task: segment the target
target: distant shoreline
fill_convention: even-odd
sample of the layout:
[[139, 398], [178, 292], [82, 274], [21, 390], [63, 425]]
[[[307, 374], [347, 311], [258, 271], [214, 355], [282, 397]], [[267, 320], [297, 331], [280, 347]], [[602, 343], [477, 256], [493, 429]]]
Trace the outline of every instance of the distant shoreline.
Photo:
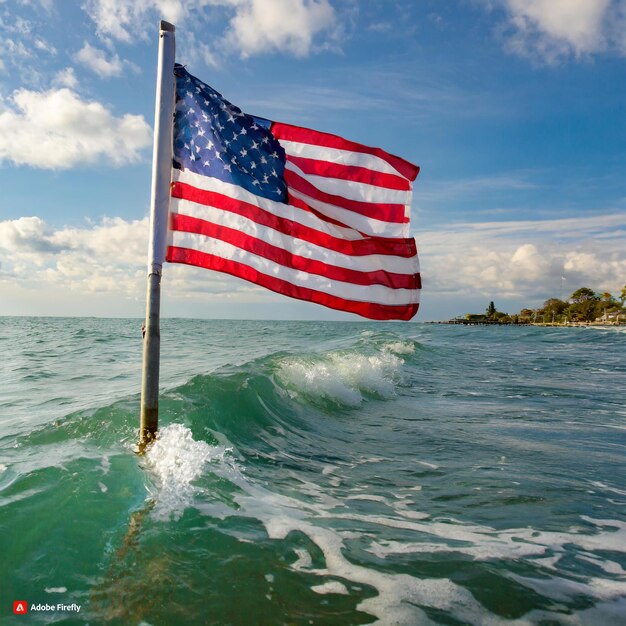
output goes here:
[[612, 322], [569, 322], [565, 323], [561, 322], [522, 322], [524, 323], [491, 321], [487, 320], [479, 321], [457, 319], [452, 320], [436, 321], [430, 321], [424, 323], [431, 324], [458, 325], [471, 326], [524, 326], [547, 327], [561, 327], [565, 328], [572, 327], [603, 327], [610, 328], [622, 326], [626, 328], [626, 321], [618, 323]]

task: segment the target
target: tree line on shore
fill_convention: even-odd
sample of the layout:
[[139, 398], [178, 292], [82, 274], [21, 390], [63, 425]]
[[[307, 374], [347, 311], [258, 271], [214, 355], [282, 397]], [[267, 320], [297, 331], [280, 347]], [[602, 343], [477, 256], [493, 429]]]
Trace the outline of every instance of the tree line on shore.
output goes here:
[[615, 297], [609, 292], [597, 293], [589, 287], [582, 287], [573, 292], [569, 298], [565, 301], [558, 298], [550, 298], [544, 302], [542, 307], [536, 309], [524, 308], [517, 314], [508, 314], [497, 310], [492, 300], [484, 314], [468, 314], [464, 317], [470, 321], [480, 321], [516, 324], [539, 323], [558, 323], [608, 321], [614, 322], [620, 318], [626, 322], [626, 310], [624, 306], [626, 299], [626, 284], [621, 290], [619, 297]]

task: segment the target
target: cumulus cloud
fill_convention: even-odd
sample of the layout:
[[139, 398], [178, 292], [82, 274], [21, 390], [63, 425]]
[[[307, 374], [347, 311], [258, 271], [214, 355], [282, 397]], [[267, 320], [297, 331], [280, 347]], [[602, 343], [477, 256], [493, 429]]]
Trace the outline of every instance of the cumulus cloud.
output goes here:
[[75, 59], [80, 63], [103, 78], [108, 78], [120, 76], [126, 67], [136, 72], [138, 67], [127, 61], [122, 61], [118, 55], [114, 53], [109, 59], [103, 50], [96, 48], [85, 42], [83, 47], [76, 53]]
[[626, 254], [623, 243], [626, 232], [626, 214], [608, 214], [599, 216], [551, 220], [495, 222], [489, 222], [455, 225], [441, 230], [416, 233], [421, 255], [422, 269], [426, 291], [470, 296], [476, 294], [514, 298], [519, 297], [538, 302], [555, 294], [555, 286], [560, 285], [562, 276], [572, 288], [585, 284], [597, 290], [618, 293], [626, 280]]
[[57, 72], [54, 77], [52, 83], [57, 86], [67, 87], [71, 89], [76, 89], [78, 85], [78, 80], [72, 67], [67, 67]]
[[268, 51], [284, 51], [300, 57], [308, 54], [312, 47], [313, 40], [316, 35], [333, 28], [335, 21], [334, 10], [327, 0], [251, 0], [240, 5], [230, 23], [225, 39], [234, 48], [240, 51], [242, 58]]
[[624, 0], [503, 0], [509, 16], [506, 44], [508, 50], [518, 55], [540, 60], [547, 63], [554, 63], [568, 56], [572, 55], [578, 58], [605, 50], [616, 50], [620, 53], [624, 53], [622, 28], [615, 28], [616, 22], [626, 26], [624, 19]]
[[220, 45], [211, 50], [205, 47], [201, 56], [210, 58], [220, 48], [227, 48], [243, 57], [268, 52], [283, 52], [299, 56], [306, 56], [313, 50], [315, 40], [326, 37], [326, 44], [334, 39], [338, 20], [334, 9], [329, 0], [88, 0], [84, 7], [94, 21], [98, 32], [101, 36], [131, 43], [135, 36], [146, 36], [146, 24], [152, 24], [157, 15], [177, 25], [204, 20], [208, 22], [220, 15], [226, 15], [226, 26], [219, 40]]
[[[54, 299], [61, 302], [65, 296], [75, 300], [76, 294], [107, 296], [120, 305], [129, 300], [142, 301], [145, 297], [148, 238], [148, 219], [128, 220], [121, 218], [104, 218], [96, 223], [89, 223], [82, 227], [53, 228], [38, 216], [32, 216], [0, 222], [0, 302], [3, 292], [30, 291], [34, 293], [44, 288], [54, 290]], [[220, 292], [223, 298], [253, 300], [263, 293], [258, 288], [223, 275], [186, 266], [169, 264], [163, 275], [168, 297], [186, 300], [197, 300]]]
[[[424, 283], [424, 303], [435, 303], [453, 295], [456, 303], [477, 299], [521, 299], [532, 306], [560, 293], [561, 277], [566, 277], [564, 297], [581, 285], [617, 294], [626, 281], [626, 254], [623, 243], [626, 232], [626, 214], [608, 214], [599, 216], [553, 220], [468, 223], [417, 233]], [[130, 220], [109, 217], [80, 227], [53, 228], [38, 216], [0, 222], [0, 302], [7, 293], [31, 293], [30, 301], [34, 301], [40, 289], [54, 289], [54, 301], [75, 300], [79, 294], [98, 296], [118, 305], [118, 311], [124, 310], [125, 303], [132, 301], [139, 315], [145, 294], [148, 219]], [[164, 296], [180, 303], [214, 303], [213, 294], [220, 293], [220, 302], [244, 304], [272, 302], [280, 297], [248, 283], [214, 272], [173, 264], [166, 267], [164, 273]], [[97, 313], [85, 300], [80, 310], [85, 314]], [[42, 300], [35, 311], [46, 307]]]
[[11, 105], [0, 113], [0, 161], [12, 162], [17, 165], [27, 165], [47, 169], [64, 169], [79, 165], [105, 161], [118, 165], [139, 160], [142, 149], [151, 144], [151, 129], [142, 116], [127, 114], [117, 118], [102, 104], [96, 101], [85, 101], [68, 87], [39, 92], [22, 89], [15, 91], [11, 98]]

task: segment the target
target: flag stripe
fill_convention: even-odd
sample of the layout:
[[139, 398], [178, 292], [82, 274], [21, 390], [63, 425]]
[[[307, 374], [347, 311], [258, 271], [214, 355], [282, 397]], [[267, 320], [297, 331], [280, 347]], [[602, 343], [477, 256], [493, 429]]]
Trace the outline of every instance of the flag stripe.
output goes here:
[[246, 264], [260, 272], [269, 273], [283, 280], [300, 287], [309, 287], [315, 290], [357, 301], [381, 304], [400, 305], [408, 305], [418, 301], [418, 292], [412, 289], [400, 288], [390, 288], [386, 286], [376, 284], [370, 285], [361, 285], [309, 273], [298, 270], [275, 263], [263, 257], [221, 240], [208, 238], [202, 235], [173, 230], [171, 234], [170, 246], [193, 249], [203, 252]]
[[323, 230], [339, 238], [351, 240], [364, 238], [362, 234], [353, 228], [347, 227], [338, 221], [322, 217], [314, 209], [304, 202], [300, 202], [296, 204], [287, 204], [256, 195], [237, 185], [223, 181], [215, 177], [203, 176], [187, 170], [174, 170], [172, 174], [172, 182], [178, 182], [187, 183], [200, 190], [215, 191], [230, 197], [253, 205], [278, 216], [294, 220], [313, 229]]
[[350, 141], [336, 135], [321, 132], [277, 122], [273, 122], [271, 126], [271, 132], [280, 142], [284, 140], [351, 151], [357, 153], [362, 153], [376, 156], [388, 163], [399, 173], [410, 181], [415, 180], [420, 168], [397, 156], [390, 154], [379, 148], [370, 147], [356, 142]]
[[292, 233], [279, 230], [255, 220], [248, 212], [231, 211], [212, 204], [206, 205], [174, 197], [171, 202], [171, 212], [173, 216], [184, 215], [216, 224], [222, 224], [274, 245], [293, 252], [301, 256], [331, 263], [340, 267], [354, 268], [360, 271], [373, 271], [379, 269], [388, 272], [402, 274], [411, 274], [418, 271], [417, 253], [411, 256], [382, 255], [370, 250], [368, 254], [352, 254], [348, 251], [319, 246], [315, 240], [301, 238]]
[[292, 171], [323, 192], [338, 195], [349, 200], [372, 203], [391, 203], [405, 206], [411, 199], [411, 192], [387, 188], [356, 181], [352, 181], [306, 173], [297, 166], [295, 162], [288, 158], [286, 164], [286, 168]]
[[[172, 215], [172, 229], [177, 231], [202, 235], [208, 238], [217, 239], [286, 267], [301, 271], [319, 275], [331, 279], [359, 285], [382, 285], [395, 289], [417, 289], [419, 282], [419, 274], [405, 274], [388, 272], [381, 269], [365, 271], [331, 264], [314, 258], [301, 256], [282, 247], [277, 246], [249, 234], [228, 226], [182, 214]], [[336, 260], [337, 255], [331, 255], [332, 261]]]
[[346, 181], [355, 181], [384, 188], [405, 191], [410, 191], [411, 185], [407, 179], [397, 175], [380, 172], [363, 167], [352, 165], [344, 165], [322, 160], [295, 156], [288, 156], [287, 160], [295, 164], [303, 173], [319, 176], [338, 179]]
[[417, 253], [414, 238], [379, 238], [363, 237], [351, 229], [337, 228], [318, 219], [311, 213], [290, 205], [279, 203], [250, 194], [246, 195], [251, 202], [231, 197], [229, 193], [235, 193], [238, 188], [213, 178], [201, 177], [188, 173], [180, 173], [175, 177], [181, 180], [203, 183], [204, 189], [185, 182], [173, 182], [171, 196], [242, 215], [258, 223], [286, 234], [344, 254], [354, 256], [375, 255], [391, 255], [399, 257], [414, 257]]
[[352, 211], [360, 215], [383, 221], [394, 223], [405, 223], [405, 204], [373, 203], [353, 200], [337, 195], [324, 192], [313, 185], [301, 176], [291, 169], [286, 168], [284, 173], [285, 179], [290, 189], [293, 189], [315, 199], [334, 206]]
[[316, 160], [329, 162], [342, 165], [360, 167], [377, 172], [390, 174], [396, 176], [400, 175], [396, 169], [383, 160], [375, 156], [367, 154], [359, 153], [327, 147], [323, 147], [306, 144], [285, 140], [278, 141], [285, 151], [288, 158], [297, 157], [308, 158]]
[[293, 197], [301, 201], [304, 205], [312, 208], [319, 215], [329, 223], [334, 224], [338, 223], [356, 230], [362, 236], [369, 236], [374, 238], [397, 239], [407, 238], [409, 231], [408, 218], [401, 224], [390, 223], [363, 216], [351, 211], [325, 203], [290, 188], [289, 193], [291, 203]]
[[308, 301], [323, 305], [333, 309], [354, 313], [373, 320], [387, 320], [394, 319], [409, 320], [415, 315], [419, 307], [417, 302], [406, 305], [385, 305], [369, 302], [353, 301], [306, 287], [298, 286], [274, 276], [259, 271], [243, 263], [209, 254], [196, 250], [169, 246], [167, 254], [167, 261], [172, 262], [183, 263], [230, 274], [284, 295], [294, 298]]

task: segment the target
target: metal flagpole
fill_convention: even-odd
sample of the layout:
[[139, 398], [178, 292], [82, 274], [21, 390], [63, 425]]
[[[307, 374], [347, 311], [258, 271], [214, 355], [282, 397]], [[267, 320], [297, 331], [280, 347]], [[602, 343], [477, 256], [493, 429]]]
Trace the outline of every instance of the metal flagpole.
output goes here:
[[150, 239], [148, 253], [148, 274], [142, 381], [140, 427], [139, 452], [143, 452], [147, 444], [155, 438], [158, 426], [158, 399], [160, 352], [160, 287], [162, 268], [165, 257], [169, 207], [172, 155], [172, 143], [174, 100], [175, 26], [161, 20], [158, 58], [152, 176], [150, 215]]

